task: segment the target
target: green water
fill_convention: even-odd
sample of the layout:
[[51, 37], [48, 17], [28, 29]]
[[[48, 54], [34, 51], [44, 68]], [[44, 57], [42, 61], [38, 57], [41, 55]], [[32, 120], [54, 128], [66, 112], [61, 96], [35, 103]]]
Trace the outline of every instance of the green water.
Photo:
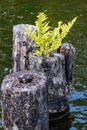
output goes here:
[[[0, 85], [2, 81], [2, 80], [6, 74], [8, 74], [10, 69], [12, 65], [12, 29], [14, 25], [23, 23], [34, 24], [34, 22], [38, 13], [39, 12], [43, 11], [48, 15], [50, 23], [51, 26], [55, 26], [57, 25], [57, 21], [61, 20], [65, 22], [67, 22], [72, 19], [76, 16], [78, 16], [78, 20], [77, 21], [71, 30], [71, 31], [64, 41], [64, 42], [68, 41], [66, 42], [72, 43], [75, 47], [77, 51], [75, 62], [75, 86], [74, 84], [75, 90], [71, 93], [70, 98], [70, 115], [69, 119], [61, 122], [63, 123], [58, 122], [50, 126], [50, 130], [87, 130], [87, 82], [86, 77], [87, 79], [87, 0], [52, 0], [4, 0], [0, 0]], [[1, 121], [1, 115], [0, 118], [0, 129], [2, 130]], [[1, 114], [1, 108], [0, 110], [0, 116]]]

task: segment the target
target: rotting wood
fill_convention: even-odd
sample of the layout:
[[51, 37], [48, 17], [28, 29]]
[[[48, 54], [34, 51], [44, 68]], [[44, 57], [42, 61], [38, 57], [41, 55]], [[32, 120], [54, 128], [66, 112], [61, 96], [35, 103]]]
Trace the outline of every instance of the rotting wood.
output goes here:
[[29, 61], [28, 58], [29, 52], [33, 51], [32, 50], [32, 48], [34, 44], [33, 40], [29, 37], [27, 35], [25, 31], [24, 26], [27, 26], [30, 31], [35, 31], [36, 29], [36, 27], [32, 25], [24, 24], [20, 24], [13, 27], [13, 70], [11, 71], [15, 72], [20, 71], [26, 69], [28, 70], [29, 68], [28, 69], [29, 65]]
[[[13, 45], [13, 72], [27, 69], [36, 69], [38, 71], [42, 70], [40, 71], [44, 72], [48, 75], [50, 75], [51, 78], [48, 77], [47, 75], [49, 83], [48, 89], [51, 90], [49, 89], [50, 84], [50, 80], [51, 80], [51, 84], [53, 81], [51, 73], [54, 74], [55, 66], [53, 70], [51, 67], [50, 69], [50, 66], [53, 67], [49, 64], [55, 64], [52, 62], [50, 62], [53, 56], [53, 59], [55, 59], [54, 53], [47, 57], [45, 60], [46, 67], [45, 67], [41, 65], [44, 58], [42, 57], [38, 57], [34, 56], [32, 52], [34, 47], [34, 42], [30, 39], [32, 38], [27, 37], [27, 36], [24, 29], [21, 28], [23, 28], [24, 24], [22, 25], [18, 25], [14, 26], [13, 32], [14, 36], [13, 35], [14, 40]], [[64, 77], [63, 82], [64, 85], [62, 85], [60, 78], [56, 78], [59, 88], [62, 88], [63, 94], [65, 95], [63, 99], [62, 98], [58, 98], [59, 102], [65, 106], [67, 106], [64, 108], [63, 106], [63, 109], [59, 109], [62, 107], [59, 108], [60, 104], [55, 111], [55, 108], [54, 111], [51, 109], [48, 110], [53, 112], [51, 113], [57, 112], [59, 111], [58, 115], [57, 113], [54, 115], [58, 116], [62, 115], [63, 118], [63, 114], [67, 115], [65, 114], [69, 111], [69, 107], [68, 100], [71, 87], [73, 84], [73, 79], [74, 65], [75, 49], [71, 44], [65, 43], [56, 51], [54, 51], [58, 53], [56, 54], [59, 55], [64, 58], [64, 59], [63, 63], [61, 60], [58, 60], [59, 63], [56, 65], [60, 66], [59, 70], [58, 75], [60, 75], [60, 77]], [[36, 30], [36, 27], [31, 25], [26, 25], [30, 28], [31, 31], [33, 26], [33, 30]], [[20, 47], [17, 41], [22, 41]], [[25, 43], [29, 43], [24, 45], [26, 46], [21, 45], [23, 44], [23, 41], [25, 41]], [[28, 42], [27, 38], [31, 40]], [[27, 44], [28, 45], [28, 49], [25, 48], [27, 48]], [[61, 92], [56, 92], [57, 94]], [[64, 101], [65, 103], [67, 105], [64, 105]], [[53, 72], [51, 72], [51, 69], [52, 69]], [[27, 54], [27, 50], [29, 50], [28, 52]], [[56, 87], [54, 87], [55, 90]], [[21, 33], [21, 38], [20, 36]], [[52, 107], [54, 108], [53, 105]], [[61, 63], [59, 62], [61, 61]], [[48, 71], [49, 69], [50, 71]], [[60, 73], [61, 71], [61, 75]], [[53, 85], [55, 86], [57, 85]], [[65, 102], [64, 100], [65, 98]], [[64, 113], [62, 113], [63, 111]], [[21, 30], [22, 29], [22, 32]], [[22, 54], [23, 53], [25, 54]], [[44, 62], [43, 63], [44, 65]], [[57, 76], [57, 73], [56, 74]], [[55, 78], [54, 79], [55, 81]], [[48, 98], [49, 100], [49, 97]]]
[[[29, 37], [27, 35], [24, 29], [24, 26], [27, 26], [29, 30], [34, 31], [36, 31], [36, 27], [32, 25], [26, 24], [20, 24], [13, 27], [13, 72], [17, 72], [18, 71], [27, 69], [28, 71], [29, 67], [29, 54], [33, 51], [34, 51], [35, 48], [35, 44], [33, 40]], [[58, 53], [60, 53], [64, 55], [65, 59], [65, 67], [66, 81], [69, 86], [72, 86], [73, 84], [73, 80], [74, 66], [75, 50], [75, 48], [71, 45], [73, 44], [65, 43], [58, 49]]]
[[46, 81], [46, 77], [43, 73], [39, 72], [38, 74], [34, 71], [24, 71], [20, 72], [16, 72], [6, 76], [3, 81], [2, 86], [2, 117], [4, 130], [49, 130], [48, 121], [48, 113], [47, 96], [47, 90]]
[[73, 87], [74, 81], [74, 63], [75, 55], [76, 51], [72, 44], [66, 43], [64, 43], [60, 49], [60, 53], [64, 55], [65, 59], [65, 73], [66, 77], [67, 87], [69, 90], [70, 92], [70, 88], [71, 89], [75, 88]]
[[30, 68], [32, 70], [37, 70], [38, 72], [40, 71], [45, 72], [45, 73], [47, 76], [48, 93], [48, 102], [49, 112], [49, 116], [50, 120], [52, 120], [62, 117], [67, 113], [68, 113], [69, 109], [69, 103], [68, 98], [69, 94], [67, 97], [66, 89], [67, 89], [65, 70], [65, 60], [64, 55], [56, 53], [51, 57], [52, 56], [48, 56], [44, 58], [45, 57], [39, 57], [35, 56], [32, 52], [29, 56]]

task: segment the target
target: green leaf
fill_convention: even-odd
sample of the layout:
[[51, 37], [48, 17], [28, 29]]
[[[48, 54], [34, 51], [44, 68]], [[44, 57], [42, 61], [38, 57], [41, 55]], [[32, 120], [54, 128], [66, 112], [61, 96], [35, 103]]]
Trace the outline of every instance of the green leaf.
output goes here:
[[46, 20], [48, 19], [46, 14], [45, 14], [42, 12], [40, 12], [37, 16], [37, 20], [35, 21], [37, 32], [35, 31], [33, 32], [29, 31], [27, 27], [25, 27], [25, 30], [28, 36], [30, 36], [34, 41], [36, 45], [36, 50], [34, 54], [38, 56], [46, 56], [53, 51], [57, 49], [61, 46], [62, 42], [62, 41], [64, 38], [68, 33], [73, 25], [77, 19], [77, 17], [76, 17], [71, 21], [66, 24], [63, 24], [61, 20], [60, 22], [59, 20], [58, 25], [55, 29], [51, 30], [50, 29], [49, 22]]

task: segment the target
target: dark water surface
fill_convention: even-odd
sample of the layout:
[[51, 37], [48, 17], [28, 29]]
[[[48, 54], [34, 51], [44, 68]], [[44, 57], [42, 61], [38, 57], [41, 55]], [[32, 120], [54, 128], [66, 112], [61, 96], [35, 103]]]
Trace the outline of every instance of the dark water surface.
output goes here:
[[[71, 31], [67, 37], [67, 38], [63, 40], [69, 42], [73, 44], [77, 50], [76, 58], [75, 63], [75, 86], [74, 84], [75, 90], [71, 93], [70, 98], [70, 114], [69, 119], [64, 119], [63, 121], [54, 123], [50, 126], [50, 130], [87, 130], [87, 0], [38, 0], [0, 0], [0, 85], [2, 81], [2, 80], [6, 74], [8, 74], [10, 69], [12, 65], [12, 29], [14, 25], [24, 23], [34, 24], [35, 19], [38, 12], [43, 11], [48, 15], [51, 26], [55, 26], [57, 25], [57, 21], [62, 20], [62, 21], [67, 22], [72, 19], [76, 16], [78, 16], [78, 19], [76, 23], [71, 30]], [[0, 110], [0, 129], [2, 130], [1, 121], [1, 107]]]

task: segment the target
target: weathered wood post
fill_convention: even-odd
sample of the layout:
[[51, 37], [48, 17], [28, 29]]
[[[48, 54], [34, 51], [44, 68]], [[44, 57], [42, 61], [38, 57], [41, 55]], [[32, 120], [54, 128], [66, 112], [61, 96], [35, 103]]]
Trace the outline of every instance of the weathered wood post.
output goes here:
[[32, 50], [32, 48], [34, 44], [33, 40], [29, 37], [27, 35], [24, 29], [24, 26], [26, 26], [30, 29], [28, 30], [35, 31], [36, 29], [36, 27], [35, 26], [26, 24], [27, 25], [23, 24], [20, 24], [13, 27], [13, 72], [21, 71], [22, 70], [27, 69], [28, 71], [29, 67], [29, 63], [28, 56], [29, 52], [33, 51]]
[[68, 114], [69, 110], [69, 106], [68, 97], [66, 93], [67, 86], [66, 82], [65, 67], [65, 62], [64, 55], [58, 53], [54, 53], [52, 57], [50, 56], [44, 57], [46, 58], [40, 57], [36, 57], [32, 52], [29, 56], [30, 68], [32, 70], [36, 69], [34, 70], [45, 72], [47, 76], [48, 93], [48, 101], [49, 113], [49, 117], [50, 121], [53, 120], [61, 118], [67, 114]]
[[76, 50], [75, 49], [72, 45], [73, 44], [65, 43], [64, 43], [60, 49], [60, 52], [63, 56], [64, 54], [65, 60], [65, 72], [66, 78], [67, 88], [66, 92], [67, 90], [68, 94], [69, 95], [70, 90], [73, 89], [74, 79], [74, 62]]
[[46, 76], [41, 72], [36, 73], [35, 71], [22, 71], [14, 73], [13, 73], [5, 77], [2, 83], [2, 117], [4, 130], [48, 130], [48, 113], [47, 96], [47, 91], [46, 80]]
[[70, 91], [73, 87], [73, 82], [74, 76], [73, 78], [74, 68], [74, 63], [75, 53], [75, 49], [72, 45], [68, 43], [64, 43], [61, 47], [60, 49], [60, 53], [54, 53], [52, 56], [52, 58], [50, 55], [45, 58], [40, 57], [40, 58], [33, 55], [33, 53], [32, 53], [29, 55], [30, 69], [37, 69], [35, 70], [45, 72], [48, 78], [48, 97], [49, 113], [49, 117], [50, 121], [52, 120], [59, 119], [63, 117], [68, 114], [69, 110], [69, 97]]
[[[45, 72], [47, 76], [48, 92], [48, 103], [50, 116], [50, 120], [56, 119], [57, 118], [61, 118], [66, 115], [69, 111], [69, 104], [68, 100], [70, 88], [71, 85], [73, 80], [73, 73], [74, 55], [75, 55], [74, 50], [75, 50], [73, 46], [69, 44], [63, 44], [63, 45], [60, 49], [60, 53], [53, 53], [53, 55], [52, 56], [48, 55], [46, 58], [40, 57], [36, 57], [32, 52], [31, 47], [33, 50], [33, 45], [34, 45], [33, 41], [28, 37], [27, 37], [23, 27], [25, 26], [23, 24], [21, 25], [14, 26], [13, 37], [14, 40], [13, 45], [13, 72], [22, 70], [27, 69], [35, 70]], [[28, 25], [28, 26], [32, 31], [36, 29], [34, 25], [34, 29], [31, 29], [32, 25]], [[29, 41], [25, 39], [30, 39], [30, 43]], [[20, 37], [20, 33], [21, 35], [23, 37]], [[25, 43], [27, 44], [22, 44]], [[21, 30], [22, 28], [22, 32]], [[17, 42], [18, 40], [19, 42]], [[20, 42], [20, 46], [19, 45]], [[24, 38], [25, 37], [27, 38]], [[27, 48], [29, 49], [26, 49]], [[20, 67], [21, 66], [23, 67]]]

